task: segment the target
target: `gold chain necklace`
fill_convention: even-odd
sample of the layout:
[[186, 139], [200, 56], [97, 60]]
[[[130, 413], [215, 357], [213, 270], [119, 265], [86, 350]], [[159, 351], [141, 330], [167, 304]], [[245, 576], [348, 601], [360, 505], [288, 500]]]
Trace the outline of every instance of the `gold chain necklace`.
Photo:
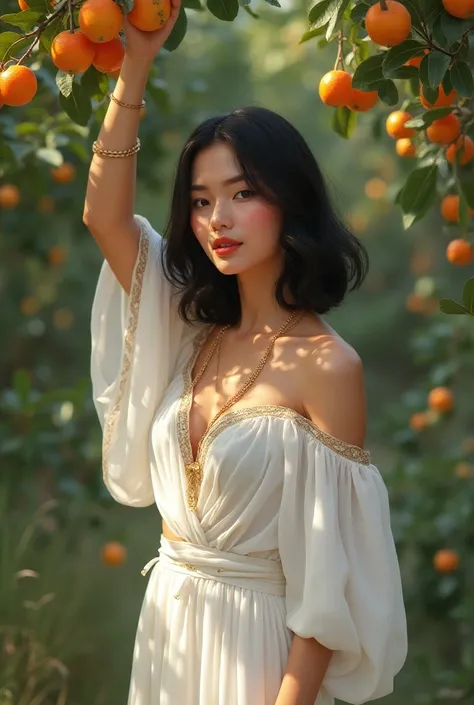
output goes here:
[[[254, 371], [242, 386], [221, 408], [212, 419], [197, 446], [196, 459], [186, 465], [185, 470], [189, 488], [190, 506], [194, 512], [197, 506], [197, 495], [202, 477], [202, 468], [199, 459], [201, 446], [210, 429], [221, 416], [233, 405], [242, 398], [242, 397], [255, 381], [261, 372], [273, 348], [275, 342], [283, 333], [287, 332], [296, 325], [303, 316], [304, 312], [294, 311], [271, 338], [268, 346], [263, 356]], [[194, 389], [196, 385], [202, 377], [208, 366], [216, 349], [220, 345], [223, 335], [230, 325], [226, 325], [218, 333], [213, 342], [201, 368], [191, 383], [191, 389]], [[189, 433], [189, 422], [188, 424], [188, 435]]]

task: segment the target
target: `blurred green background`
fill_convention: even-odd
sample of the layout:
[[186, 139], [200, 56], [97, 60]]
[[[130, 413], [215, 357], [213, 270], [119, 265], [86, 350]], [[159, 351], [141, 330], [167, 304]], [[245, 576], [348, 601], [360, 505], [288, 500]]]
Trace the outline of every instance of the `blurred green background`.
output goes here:
[[[394, 144], [381, 129], [389, 108], [379, 107], [371, 116], [361, 116], [356, 133], [349, 142], [334, 135], [330, 128], [331, 111], [318, 100], [318, 80], [335, 63], [332, 49], [320, 52], [316, 41], [297, 44], [306, 27], [303, 6], [286, 3], [280, 11], [260, 3], [257, 20], [243, 13], [235, 23], [220, 22], [205, 12], [189, 12], [190, 29], [178, 52], [160, 55], [147, 98], [147, 112], [140, 129], [143, 147], [139, 157], [139, 183], [136, 209], [162, 231], [166, 218], [177, 153], [193, 127], [208, 115], [255, 103], [280, 112], [303, 133], [326, 175], [336, 206], [370, 251], [371, 269], [365, 285], [327, 320], [356, 348], [364, 361], [369, 405], [369, 448], [390, 489], [393, 528], [402, 565], [410, 632], [410, 654], [387, 705], [446, 703], [474, 703], [473, 478], [474, 436], [471, 386], [473, 338], [471, 318], [440, 315], [437, 296], [458, 296], [466, 274], [445, 262], [445, 249], [454, 232], [433, 212], [408, 232], [403, 232], [400, 214], [391, 201], [409, 167], [395, 155]], [[17, 184], [22, 200], [16, 209], [0, 209], [0, 464], [0, 567], [0, 705], [115, 705], [126, 702], [134, 634], [146, 581], [139, 573], [143, 564], [157, 552], [161, 519], [154, 508], [137, 511], [114, 504], [103, 488], [101, 477], [101, 434], [92, 405], [89, 373], [91, 304], [102, 256], [81, 221], [91, 144], [106, 106], [99, 108], [88, 130], [63, 121], [64, 140], [53, 143], [76, 168], [75, 178], [65, 185], [53, 180], [47, 160], [4, 171], [0, 182]], [[1, 109], [0, 128], [3, 141], [15, 134], [14, 149], [24, 148], [34, 131], [63, 120], [56, 105], [47, 101], [53, 73], [47, 65], [40, 68], [44, 88], [36, 107], [29, 108], [20, 126], [16, 112]], [[456, 398], [453, 414], [425, 414], [422, 433], [413, 428], [413, 413], [425, 413], [430, 388], [448, 385]], [[458, 553], [460, 569], [443, 575], [433, 568], [433, 555], [443, 547]], [[123, 553], [112, 566], [103, 553], [109, 542], [119, 542]]]

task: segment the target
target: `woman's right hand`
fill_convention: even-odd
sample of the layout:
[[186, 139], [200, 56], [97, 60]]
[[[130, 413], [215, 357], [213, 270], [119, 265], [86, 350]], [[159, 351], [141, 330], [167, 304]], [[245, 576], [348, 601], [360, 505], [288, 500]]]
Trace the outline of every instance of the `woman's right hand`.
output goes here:
[[140, 30], [133, 26], [128, 19], [126, 14], [124, 16], [123, 27], [126, 40], [126, 56], [132, 60], [145, 60], [151, 62], [167, 40], [177, 20], [180, 10], [181, 4], [181, 0], [170, 0], [171, 7], [170, 16], [164, 26], [159, 30], [148, 32]]

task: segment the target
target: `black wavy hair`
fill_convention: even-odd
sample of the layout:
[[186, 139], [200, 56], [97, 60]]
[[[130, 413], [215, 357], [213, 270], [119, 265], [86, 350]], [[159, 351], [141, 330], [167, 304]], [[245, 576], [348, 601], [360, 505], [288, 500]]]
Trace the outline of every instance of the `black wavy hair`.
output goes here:
[[[168, 222], [164, 233], [167, 244], [163, 251], [162, 262], [167, 279], [180, 290], [179, 314], [185, 321], [234, 325], [240, 320], [241, 308], [236, 275], [223, 275], [205, 254], [190, 225], [192, 167], [196, 155], [205, 148], [217, 142], [227, 143], [234, 151], [248, 185], [269, 203], [278, 206], [283, 214], [283, 225], [280, 240], [284, 255], [284, 265], [275, 287], [275, 297], [281, 307], [290, 311], [295, 309], [324, 314], [341, 304], [347, 291], [358, 288], [368, 272], [368, 256], [364, 247], [340, 220], [334, 210], [319, 166], [302, 136], [286, 119], [270, 110], [260, 107], [250, 106], [207, 119], [195, 129], [185, 144], [178, 161]], [[291, 296], [291, 301], [285, 300], [285, 291]]]

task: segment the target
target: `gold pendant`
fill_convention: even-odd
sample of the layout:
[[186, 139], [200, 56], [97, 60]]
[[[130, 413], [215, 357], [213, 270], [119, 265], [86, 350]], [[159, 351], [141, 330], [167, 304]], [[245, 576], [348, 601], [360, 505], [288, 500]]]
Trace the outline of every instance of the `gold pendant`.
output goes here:
[[187, 480], [187, 499], [188, 505], [192, 512], [196, 512], [199, 495], [199, 491], [202, 480], [202, 467], [198, 461], [191, 462], [185, 466], [185, 472]]

